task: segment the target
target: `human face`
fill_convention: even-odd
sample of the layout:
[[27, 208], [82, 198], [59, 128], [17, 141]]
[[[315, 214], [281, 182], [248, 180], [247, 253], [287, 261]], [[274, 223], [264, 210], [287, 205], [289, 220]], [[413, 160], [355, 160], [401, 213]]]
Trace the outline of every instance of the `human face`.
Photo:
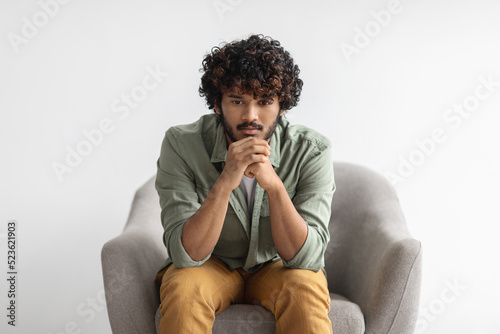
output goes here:
[[280, 110], [277, 98], [266, 98], [258, 97], [254, 99], [253, 94], [239, 93], [233, 91], [223, 93], [221, 104], [220, 108], [215, 105], [215, 111], [220, 117], [224, 127], [228, 144], [232, 143], [250, 136], [268, 141], [272, 135], [280, 118], [285, 112], [285, 110]]

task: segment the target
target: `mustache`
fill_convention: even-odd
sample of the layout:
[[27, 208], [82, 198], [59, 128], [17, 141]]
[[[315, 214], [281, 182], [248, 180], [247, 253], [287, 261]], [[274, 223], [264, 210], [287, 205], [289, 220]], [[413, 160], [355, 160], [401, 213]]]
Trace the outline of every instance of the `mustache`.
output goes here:
[[248, 127], [254, 128], [260, 130], [262, 130], [264, 125], [258, 124], [255, 122], [243, 122], [245, 123], [238, 124], [236, 128], [238, 129], [236, 130], [241, 130], [243, 128], [250, 128]]

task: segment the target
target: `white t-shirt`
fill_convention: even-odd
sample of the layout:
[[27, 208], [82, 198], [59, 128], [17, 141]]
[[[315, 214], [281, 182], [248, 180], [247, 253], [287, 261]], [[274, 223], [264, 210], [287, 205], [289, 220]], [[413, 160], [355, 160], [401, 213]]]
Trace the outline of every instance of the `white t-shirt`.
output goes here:
[[255, 190], [257, 181], [255, 177], [251, 178], [248, 177], [244, 175], [240, 184], [239, 187], [243, 192], [245, 196], [247, 203], [248, 210], [250, 217], [252, 216], [254, 200], [255, 198]]

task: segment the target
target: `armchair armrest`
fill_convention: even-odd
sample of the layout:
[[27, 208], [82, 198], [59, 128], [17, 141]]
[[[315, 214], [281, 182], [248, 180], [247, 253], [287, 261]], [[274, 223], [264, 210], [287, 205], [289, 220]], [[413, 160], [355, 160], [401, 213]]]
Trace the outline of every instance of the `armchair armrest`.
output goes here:
[[154, 283], [154, 279], [157, 272], [167, 255], [166, 249], [162, 243], [162, 230], [160, 220], [160, 212], [158, 202], [158, 196], [154, 188], [153, 177], [136, 192], [125, 228], [122, 234], [104, 244], [101, 254], [105, 293], [109, 318], [113, 333], [147, 333], [156, 334], [155, 321], [155, 315], [156, 309], [159, 304], [159, 296], [157, 288]]
[[365, 318], [366, 326], [366, 333], [413, 333], [418, 313], [421, 273], [421, 244], [409, 234], [396, 193], [387, 180], [380, 175], [366, 168], [346, 163], [336, 163], [335, 169], [337, 184], [337, 192], [332, 203], [332, 218], [330, 225], [331, 240], [325, 256], [330, 290], [343, 295], [360, 306]]

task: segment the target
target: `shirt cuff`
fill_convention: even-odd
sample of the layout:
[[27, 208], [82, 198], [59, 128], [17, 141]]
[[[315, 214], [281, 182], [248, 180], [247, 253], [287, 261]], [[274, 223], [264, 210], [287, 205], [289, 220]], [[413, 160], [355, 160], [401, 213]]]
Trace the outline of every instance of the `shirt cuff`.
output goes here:
[[285, 267], [292, 269], [304, 269], [311, 270], [316, 272], [324, 267], [323, 252], [320, 255], [317, 251], [325, 249], [321, 246], [318, 250], [318, 242], [321, 242], [320, 238], [317, 234], [315, 230], [308, 225], [307, 236], [305, 241], [301, 248], [297, 253], [291, 260], [287, 261], [282, 258], [283, 263]]
[[183, 223], [173, 231], [170, 236], [168, 244], [168, 249], [169, 255], [173, 263], [176, 268], [181, 268], [196, 267], [200, 266], [210, 258], [211, 253], [207, 255], [204, 259], [198, 261], [194, 261], [189, 255], [186, 251], [182, 243], [182, 235]]

